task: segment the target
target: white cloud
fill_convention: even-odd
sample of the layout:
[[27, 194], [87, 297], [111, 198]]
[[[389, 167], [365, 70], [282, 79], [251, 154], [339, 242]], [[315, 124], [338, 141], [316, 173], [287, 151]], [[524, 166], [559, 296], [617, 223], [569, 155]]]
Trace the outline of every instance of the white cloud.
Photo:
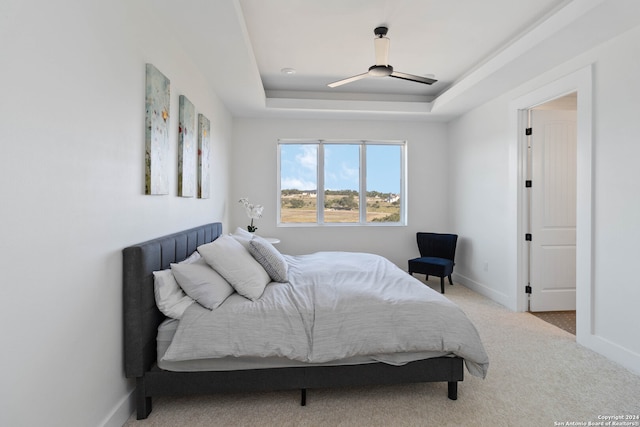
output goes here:
[[310, 190], [316, 190], [317, 186], [315, 182], [310, 181], [306, 181], [296, 178], [290, 178], [286, 177], [281, 179], [281, 189], [287, 189]]
[[314, 145], [303, 145], [301, 147], [302, 153], [296, 155], [296, 160], [300, 166], [306, 169], [311, 170], [315, 173], [317, 166], [317, 147]]
[[345, 163], [344, 162], [341, 166], [341, 172], [340, 170], [341, 178], [347, 180], [351, 182], [356, 182], [356, 184], [359, 180], [359, 168], [354, 168], [350, 167]]
[[282, 151], [281, 178], [281, 189], [317, 190], [317, 145], [295, 145], [293, 146], [285, 146]]

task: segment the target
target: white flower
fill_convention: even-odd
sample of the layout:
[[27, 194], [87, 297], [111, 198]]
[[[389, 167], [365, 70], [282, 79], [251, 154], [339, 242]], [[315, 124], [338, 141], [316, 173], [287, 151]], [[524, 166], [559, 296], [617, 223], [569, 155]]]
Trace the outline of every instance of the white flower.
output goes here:
[[263, 210], [264, 209], [262, 205], [255, 205], [250, 203], [247, 197], [239, 199], [239, 203], [243, 204], [247, 215], [251, 220], [251, 224], [247, 227], [250, 232], [253, 232], [257, 230], [257, 227], [254, 227], [253, 220], [261, 218]]
[[257, 219], [261, 218], [263, 210], [263, 206], [259, 205], [255, 205], [249, 204], [246, 208], [247, 214], [249, 218], [253, 219]]
[[257, 219], [261, 218], [264, 207], [261, 205], [256, 205], [249, 203], [248, 198], [242, 198], [238, 201], [243, 204], [244, 207], [248, 217], [251, 219]]

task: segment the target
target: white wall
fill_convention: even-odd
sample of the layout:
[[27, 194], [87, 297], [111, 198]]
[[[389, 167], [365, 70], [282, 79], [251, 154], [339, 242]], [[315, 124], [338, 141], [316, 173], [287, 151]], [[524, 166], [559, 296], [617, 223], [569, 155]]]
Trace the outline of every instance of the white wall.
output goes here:
[[504, 231], [506, 214], [508, 207], [508, 166], [509, 158], [505, 132], [509, 130], [508, 124], [508, 112], [506, 108], [496, 108], [491, 103], [474, 110], [453, 123], [449, 128], [450, 154], [449, 162], [451, 166], [450, 183], [451, 196], [449, 200], [452, 225], [459, 233], [460, 244], [457, 251], [455, 274], [467, 284], [471, 283], [482, 289], [483, 293], [504, 304], [509, 293], [510, 284], [505, 281], [505, 261], [508, 257], [508, 237]]
[[[250, 201], [265, 205], [264, 216], [257, 223], [259, 235], [279, 237], [282, 242], [277, 246], [283, 253], [300, 254], [324, 250], [366, 251], [383, 255], [406, 270], [408, 258], [419, 256], [415, 239], [416, 231], [449, 231], [447, 208], [447, 160], [446, 125], [438, 123], [383, 121], [301, 120], [280, 120], [234, 119], [230, 204], [230, 223], [232, 227], [246, 227], [248, 220], [241, 205], [233, 202], [241, 197], [249, 197]], [[367, 227], [345, 226], [301, 227], [276, 227], [277, 187], [277, 142], [279, 138], [376, 139], [408, 141], [408, 225], [404, 227]]]
[[[637, 28], [470, 112], [451, 124], [381, 121], [231, 119], [198, 70], [168, 34], [167, 23], [156, 18], [152, 0], [97, 2], [70, 0], [32, 2], [4, 0], [0, 4], [0, 83], [3, 89], [0, 98], [0, 256], [3, 275], [0, 293], [4, 306], [0, 323], [5, 326], [0, 362], [4, 369], [0, 390], [0, 425], [23, 426], [41, 425], [56, 426], [118, 425], [131, 409], [128, 398], [133, 385], [122, 377], [121, 251], [126, 245], [207, 222], [222, 220], [227, 231], [248, 222], [237, 200], [244, 195], [265, 206], [265, 217], [258, 222], [259, 233], [281, 237], [280, 249], [286, 253], [304, 253], [319, 250], [364, 250], [382, 254], [406, 269], [406, 259], [416, 255], [415, 232], [421, 230], [455, 231], [461, 235], [456, 272], [497, 299], [509, 298], [513, 285], [503, 273], [504, 262], [511, 259], [509, 226], [515, 208], [509, 195], [510, 102], [537, 87], [594, 62], [594, 329], [598, 350], [640, 373], [640, 329], [632, 321], [640, 294], [635, 266], [638, 255], [640, 200], [637, 195], [640, 122], [635, 119], [640, 91], [639, 72], [640, 32]], [[276, 140], [297, 137], [408, 139], [409, 143], [409, 225], [405, 227], [354, 227], [276, 228]], [[144, 128], [144, 63], [151, 62], [171, 80], [172, 159], [176, 157], [177, 97], [183, 93], [212, 121], [212, 193], [210, 200], [176, 198], [176, 167], [172, 164], [170, 196], [143, 196]]]
[[[510, 93], [505, 94], [450, 123], [451, 162], [456, 172], [452, 178], [452, 226], [465, 234], [473, 251], [460, 253], [456, 269], [461, 280], [504, 303], [511, 302], [516, 291], [514, 277], [506, 273], [516, 261], [516, 255], [507, 251], [514, 246], [513, 224], [517, 206], [513, 197], [510, 159], [516, 136], [510, 104], [525, 95], [583, 67], [593, 64], [593, 201], [592, 264], [593, 290], [587, 282], [581, 286], [593, 295], [591, 313], [592, 331], [581, 343], [598, 351], [636, 372], [640, 372], [640, 329], [631, 319], [640, 298], [636, 266], [640, 251], [635, 243], [640, 237], [640, 200], [638, 193], [640, 146], [637, 142], [640, 126], [636, 118], [640, 88], [637, 76], [640, 71], [640, 26], [578, 57], [564, 63]], [[483, 260], [489, 260], [489, 272], [483, 271]]]
[[[105, 2], [71, 0], [27, 2], [20, 0], [3, 0], [0, 6], [0, 80], [2, 87], [0, 99], [0, 255], [3, 276], [0, 293], [3, 306], [0, 323], [4, 328], [0, 364], [3, 368], [0, 384], [0, 426], [72, 426], [121, 425], [132, 409], [127, 400], [133, 385], [124, 378], [122, 344], [122, 284], [121, 249], [127, 245], [211, 221], [227, 221], [226, 202], [228, 190], [228, 150], [232, 120], [196, 68], [171, 39], [165, 25], [153, 16], [153, 2], [120, 0]], [[176, 158], [178, 94], [185, 94], [212, 122], [212, 197], [206, 200], [176, 198], [176, 165], [172, 164], [170, 174], [170, 196], [143, 196], [144, 161], [145, 63], [151, 62], [171, 80], [171, 158]]]

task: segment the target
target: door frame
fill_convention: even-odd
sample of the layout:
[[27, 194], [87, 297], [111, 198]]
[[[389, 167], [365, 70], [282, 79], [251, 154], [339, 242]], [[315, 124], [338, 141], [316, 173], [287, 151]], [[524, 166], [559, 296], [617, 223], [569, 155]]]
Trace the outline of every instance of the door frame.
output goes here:
[[525, 290], [528, 280], [527, 266], [529, 254], [529, 248], [525, 238], [528, 211], [527, 194], [525, 186], [527, 161], [527, 139], [525, 132], [528, 122], [528, 109], [577, 91], [577, 197], [576, 220], [576, 305], [577, 309], [576, 328], [576, 338], [578, 342], [585, 341], [593, 334], [593, 255], [592, 243], [593, 191], [592, 175], [593, 153], [592, 130], [592, 66], [590, 65], [549, 83], [514, 100], [510, 105], [511, 124], [514, 137], [510, 142], [509, 163], [510, 200], [516, 208], [515, 214], [510, 216], [510, 227], [512, 234], [510, 253], [515, 255], [511, 260], [510, 277], [514, 287], [510, 293], [511, 306], [517, 311], [526, 311], [528, 298]]

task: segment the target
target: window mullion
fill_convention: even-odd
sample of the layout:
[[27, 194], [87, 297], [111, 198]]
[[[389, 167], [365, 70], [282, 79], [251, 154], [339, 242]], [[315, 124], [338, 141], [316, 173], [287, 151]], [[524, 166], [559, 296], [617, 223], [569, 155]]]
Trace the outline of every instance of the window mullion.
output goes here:
[[400, 222], [406, 225], [408, 224], [408, 216], [407, 212], [408, 206], [408, 202], [407, 198], [408, 192], [408, 178], [407, 164], [408, 160], [407, 145], [406, 143], [401, 145], [401, 163], [400, 167], [401, 173], [401, 180], [400, 195], [401, 199], [400, 208]]
[[317, 163], [317, 192], [316, 196], [318, 224], [324, 224], [324, 200], [325, 196], [324, 171], [324, 146], [323, 141], [319, 141], [317, 155], [318, 156]]
[[367, 187], [366, 182], [366, 143], [363, 141], [360, 145], [360, 171], [359, 194], [359, 220], [361, 224], [366, 224], [366, 205], [367, 201], [366, 190]]
[[277, 170], [277, 194], [276, 209], [276, 213], [277, 225], [281, 224], [281, 211], [282, 199], [281, 176], [281, 145], [279, 142], [277, 145], [277, 156], [276, 160]]

